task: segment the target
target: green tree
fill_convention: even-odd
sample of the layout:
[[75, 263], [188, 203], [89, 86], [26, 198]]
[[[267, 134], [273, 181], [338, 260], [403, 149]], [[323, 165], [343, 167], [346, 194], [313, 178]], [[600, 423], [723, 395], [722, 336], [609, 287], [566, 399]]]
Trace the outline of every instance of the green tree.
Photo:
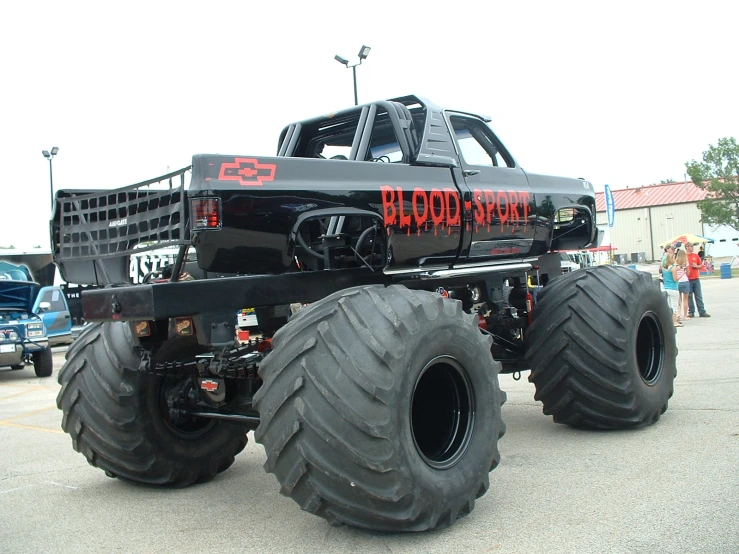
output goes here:
[[702, 218], [704, 222], [715, 225], [727, 225], [739, 231], [739, 147], [736, 138], [719, 138], [717, 146], [709, 145], [708, 151], [703, 152], [702, 162], [692, 160], [686, 164], [687, 171], [693, 183], [708, 193], [705, 199], [698, 202], [698, 206], [702, 213]]
[[663, 180], [660, 181], [660, 184], [669, 184], [677, 182], [670, 178]]

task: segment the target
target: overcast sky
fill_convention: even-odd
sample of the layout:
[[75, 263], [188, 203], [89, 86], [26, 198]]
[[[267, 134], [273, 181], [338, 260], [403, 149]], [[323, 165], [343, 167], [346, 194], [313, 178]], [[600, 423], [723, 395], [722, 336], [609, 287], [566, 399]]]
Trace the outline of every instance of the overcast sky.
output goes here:
[[360, 103], [410, 94], [423, 96], [442, 106], [490, 115], [491, 126], [525, 170], [590, 179], [598, 190], [648, 185], [664, 179], [683, 180], [685, 162], [698, 157], [721, 137], [739, 136], [739, 120], [736, 30], [739, 2], [723, 1], [516, 2], [489, 0], [478, 2], [352, 2], [149, 1], [143, 2], [1, 2], [0, 7], [0, 162], [4, 178], [0, 208], [0, 246], [49, 248], [50, 168], [40, 151], [60, 147], [53, 164], [54, 188], [114, 188], [139, 182], [189, 164], [194, 153], [274, 155], [280, 130], [288, 123], [353, 105], [352, 72], [333, 60], [336, 53], [354, 63], [363, 43], [373, 50], [357, 71]]

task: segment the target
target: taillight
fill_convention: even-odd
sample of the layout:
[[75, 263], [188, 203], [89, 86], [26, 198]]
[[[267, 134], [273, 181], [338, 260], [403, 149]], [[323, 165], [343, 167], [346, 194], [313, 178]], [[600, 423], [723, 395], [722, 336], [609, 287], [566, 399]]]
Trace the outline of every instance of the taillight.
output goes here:
[[258, 343], [257, 347], [257, 351], [261, 353], [267, 352], [267, 351], [271, 349], [271, 338], [266, 338]]
[[221, 229], [220, 206], [220, 199], [216, 197], [205, 197], [203, 198], [191, 198], [191, 221], [193, 230], [214, 229]]
[[151, 327], [149, 321], [140, 321], [134, 323], [134, 332], [137, 338], [141, 338], [148, 337], [151, 335]]
[[174, 319], [174, 323], [175, 331], [177, 335], [184, 336], [191, 336], [193, 333], [193, 328], [192, 319], [185, 317], [179, 317]]
[[478, 327], [486, 331], [488, 330], [487, 320], [480, 314], [478, 314]]

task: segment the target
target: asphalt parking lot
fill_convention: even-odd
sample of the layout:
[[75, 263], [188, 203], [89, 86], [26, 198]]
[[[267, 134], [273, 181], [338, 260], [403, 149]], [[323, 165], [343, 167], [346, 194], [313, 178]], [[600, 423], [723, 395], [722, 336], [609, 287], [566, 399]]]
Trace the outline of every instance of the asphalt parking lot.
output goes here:
[[739, 543], [739, 279], [703, 279], [703, 291], [711, 318], [690, 320], [678, 332], [678, 374], [669, 410], [656, 425], [636, 431], [586, 432], [555, 424], [543, 414], [525, 374], [518, 382], [508, 375], [499, 379], [509, 398], [502, 411], [508, 433], [500, 440], [501, 464], [491, 475], [491, 488], [468, 517], [443, 531], [404, 535], [370, 533], [331, 525], [300, 510], [295, 503], [279, 494], [277, 480], [262, 469], [266, 455], [253, 439], [231, 468], [210, 483], [172, 491], [133, 485], [108, 478], [72, 449], [71, 440], [60, 428], [61, 414], [56, 408], [57, 376], [65, 352], [56, 351], [54, 376], [36, 379], [31, 366], [21, 371], [0, 370], [0, 553], [158, 552], [402, 553], [686, 553], [737, 554]]

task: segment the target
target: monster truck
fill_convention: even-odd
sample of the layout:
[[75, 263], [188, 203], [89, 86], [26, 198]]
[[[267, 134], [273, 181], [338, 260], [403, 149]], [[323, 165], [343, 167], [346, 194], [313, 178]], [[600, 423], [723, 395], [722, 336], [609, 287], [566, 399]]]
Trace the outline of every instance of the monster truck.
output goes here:
[[[469, 513], [489, 486], [489, 473], [500, 461], [498, 441], [505, 431], [498, 374], [528, 372], [544, 411], [557, 422], [586, 429], [625, 429], [653, 424], [667, 408], [676, 371], [676, 341], [669, 308], [649, 275], [623, 267], [597, 266], [562, 275], [559, 250], [586, 248], [597, 239], [594, 190], [587, 180], [545, 176], [524, 172], [489, 127], [487, 118], [439, 107], [419, 97], [409, 96], [355, 107], [288, 125], [280, 135], [277, 156], [194, 155], [191, 167], [118, 190], [59, 190], [51, 226], [55, 260], [67, 282], [105, 285], [81, 294], [87, 327], [67, 353], [57, 402], [75, 449], [110, 476], [139, 483], [178, 487], [209, 480], [230, 466], [247, 441], [248, 430], [266, 449], [265, 469], [276, 476], [282, 492], [308, 511], [334, 523], [381, 531], [419, 531], [447, 526]], [[133, 285], [127, 282], [127, 255], [166, 246], [180, 247], [167, 277]], [[236, 344], [233, 313], [245, 306], [254, 307], [262, 336]]]

